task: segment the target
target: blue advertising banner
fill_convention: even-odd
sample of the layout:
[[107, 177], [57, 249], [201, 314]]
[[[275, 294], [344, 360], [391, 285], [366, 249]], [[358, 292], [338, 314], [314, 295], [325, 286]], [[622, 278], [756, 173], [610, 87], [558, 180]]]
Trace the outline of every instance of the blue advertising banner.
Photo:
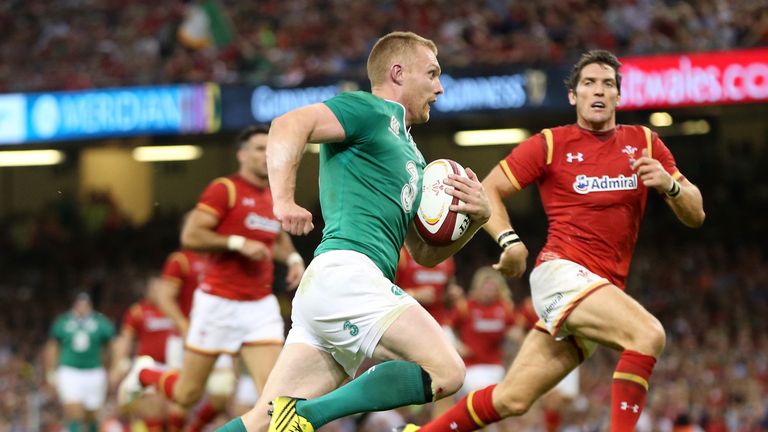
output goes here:
[[[492, 76], [456, 77], [445, 74], [440, 77], [445, 90], [433, 107], [432, 116], [436, 118], [454, 116], [462, 113], [491, 111], [560, 110], [568, 108], [567, 97], [560, 76], [565, 76], [565, 72], [560, 70], [527, 69], [513, 74]], [[243, 86], [222, 86], [222, 129], [229, 130], [237, 129], [252, 123], [266, 123], [278, 116], [293, 109], [310, 104], [324, 101], [343, 91], [357, 90], [366, 87], [361, 83], [344, 81], [334, 85], [279, 89], [264, 85], [255, 87]]]
[[0, 143], [14, 143], [97, 138], [115, 136], [119, 137], [149, 134], [180, 134], [217, 132], [220, 126], [219, 86], [215, 84], [125, 88], [8, 95], [0, 95]]

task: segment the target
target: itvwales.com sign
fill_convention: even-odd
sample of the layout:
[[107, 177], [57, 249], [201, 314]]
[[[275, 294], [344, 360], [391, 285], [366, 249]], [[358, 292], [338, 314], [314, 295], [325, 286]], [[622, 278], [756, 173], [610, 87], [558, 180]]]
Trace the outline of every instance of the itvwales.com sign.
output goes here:
[[620, 109], [628, 109], [665, 108], [702, 105], [729, 104], [768, 101], [768, 49], [747, 49], [730, 51], [676, 55], [622, 58], [622, 96]]
[[219, 86], [214, 84], [140, 87], [26, 94], [0, 95], [0, 144], [20, 143], [34, 141], [52, 141], [142, 135], [185, 134], [217, 131], [220, 125], [219, 112]]

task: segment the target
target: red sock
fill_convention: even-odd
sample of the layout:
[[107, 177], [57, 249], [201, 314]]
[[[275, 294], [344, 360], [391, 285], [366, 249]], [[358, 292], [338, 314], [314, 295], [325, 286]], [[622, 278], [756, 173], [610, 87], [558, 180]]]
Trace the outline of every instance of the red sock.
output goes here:
[[215, 419], [218, 413], [218, 411], [209, 401], [205, 401], [196, 413], [194, 418], [188, 430], [190, 432], [200, 432], [207, 425]]
[[613, 376], [611, 404], [611, 432], [633, 432], [644, 406], [648, 385], [648, 381], [656, 361], [654, 357], [646, 355], [633, 351], [625, 350], [621, 356]]
[[492, 404], [492, 393], [496, 385], [492, 385], [478, 391], [472, 392], [458, 402], [444, 414], [421, 427], [420, 432], [441, 432], [445, 431], [460, 432], [467, 432], [480, 429], [489, 424], [498, 421], [501, 417]]
[[545, 427], [546, 432], [554, 432], [558, 431], [561, 424], [562, 420], [560, 413], [555, 409], [549, 408], [544, 408], [543, 412]]
[[163, 419], [155, 418], [143, 418], [143, 422], [148, 432], [164, 432], [164, 423]]
[[142, 369], [139, 374], [139, 381], [144, 386], [154, 386], [159, 391], [164, 394], [166, 398], [173, 401], [173, 388], [179, 376], [179, 372], [175, 370], [163, 371], [148, 369]]
[[168, 414], [168, 432], [180, 432], [183, 430], [185, 423], [185, 416], [181, 413], [177, 412], [174, 410]]

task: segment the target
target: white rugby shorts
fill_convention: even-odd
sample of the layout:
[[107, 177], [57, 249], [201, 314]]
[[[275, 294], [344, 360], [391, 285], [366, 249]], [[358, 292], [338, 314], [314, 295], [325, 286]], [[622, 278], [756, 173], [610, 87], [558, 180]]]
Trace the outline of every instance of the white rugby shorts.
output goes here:
[[[531, 272], [530, 279], [531, 294], [534, 308], [540, 320], [536, 326], [544, 328], [558, 340], [564, 339], [572, 335], [565, 324], [565, 320], [576, 306], [589, 295], [597, 290], [610, 284], [606, 278], [596, 275], [585, 267], [572, 261], [561, 259], [542, 262]], [[590, 356], [596, 348], [597, 343], [576, 336], [576, 343], [586, 358]]]
[[292, 316], [292, 326], [285, 343], [304, 343], [330, 353], [345, 370], [350, 377], [354, 377], [356, 371], [366, 357], [370, 358], [386, 330], [407, 308], [419, 303], [384, 276], [371, 259], [360, 253], [348, 250], [328, 251], [316, 257], [306, 269], [293, 301]]
[[62, 404], [82, 404], [86, 410], [95, 411], [103, 407], [107, 393], [107, 376], [104, 368], [82, 369], [66, 366], [59, 366], [57, 372], [56, 379], [57, 391]]
[[237, 301], [209, 294], [197, 289], [194, 294], [193, 306], [190, 317], [190, 326], [185, 344], [188, 349], [202, 353], [235, 355], [243, 344], [281, 344], [284, 340], [284, 324], [277, 299], [272, 294], [258, 300], [250, 301]]

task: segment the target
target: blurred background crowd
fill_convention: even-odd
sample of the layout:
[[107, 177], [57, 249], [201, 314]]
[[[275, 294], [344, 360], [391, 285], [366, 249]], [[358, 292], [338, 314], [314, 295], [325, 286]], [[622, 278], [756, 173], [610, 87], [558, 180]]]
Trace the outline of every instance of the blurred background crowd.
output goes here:
[[[0, 45], [0, 92], [35, 91], [210, 81], [222, 83], [266, 83], [279, 86], [320, 83], [330, 79], [365, 78], [365, 62], [370, 49], [379, 36], [395, 29], [408, 29], [434, 40], [440, 48], [443, 70], [497, 68], [507, 65], [538, 65], [570, 61], [588, 48], [607, 48], [623, 56], [670, 52], [715, 50], [768, 44], [768, 1], [762, 0], [547, 0], [532, 2], [521, 0], [354, 0], [264, 0], [249, 2], [233, 0], [168, 1], [62, 0], [7, 0], [0, 3], [0, 28], [5, 29]], [[211, 35], [201, 34], [205, 22], [213, 23]]]

